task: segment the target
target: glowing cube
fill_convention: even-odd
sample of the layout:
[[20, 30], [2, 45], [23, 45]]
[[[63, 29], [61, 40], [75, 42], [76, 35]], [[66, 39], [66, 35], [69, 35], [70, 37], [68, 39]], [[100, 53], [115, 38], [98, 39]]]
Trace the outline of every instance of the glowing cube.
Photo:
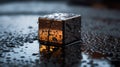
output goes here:
[[41, 44], [50, 45], [61, 46], [65, 45], [78, 41], [80, 41], [81, 37], [81, 17], [82, 16], [73, 14], [61, 13], [53, 13], [55, 14], [46, 15], [39, 17], [38, 24], [39, 22], [39, 32], [38, 30], [39, 36], [39, 40]]

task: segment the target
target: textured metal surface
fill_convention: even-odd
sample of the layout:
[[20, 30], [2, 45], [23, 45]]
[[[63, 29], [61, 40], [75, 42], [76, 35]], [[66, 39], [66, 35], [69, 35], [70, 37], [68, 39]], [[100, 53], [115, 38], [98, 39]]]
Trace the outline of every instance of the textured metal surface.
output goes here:
[[55, 44], [59, 46], [59, 45], [62, 46], [60, 45], [65, 45], [69, 44], [73, 42], [80, 41], [81, 39], [81, 16], [79, 15], [64, 13], [55, 13], [53, 14], [47, 15], [39, 17], [39, 22], [38, 20], [39, 26], [39, 30], [38, 34], [39, 32], [39, 37], [41, 44], [47, 44], [45, 45], [50, 44]]
[[42, 19], [40, 18], [38, 22], [39, 22], [39, 29], [38, 34], [39, 32], [39, 37], [41, 44], [48, 44], [52, 43], [57, 44], [63, 44], [62, 39], [63, 41], [63, 34], [62, 36], [63, 32], [62, 30], [63, 26], [63, 22], [61, 21], [57, 21], [49, 19], [44, 19], [46, 18]]
[[65, 38], [65, 44], [69, 44], [73, 42], [80, 41], [81, 39], [81, 16], [77, 16], [79, 17], [72, 18], [68, 20], [65, 21], [65, 25], [64, 29], [66, 30], [64, 30], [65, 34], [64, 32]]

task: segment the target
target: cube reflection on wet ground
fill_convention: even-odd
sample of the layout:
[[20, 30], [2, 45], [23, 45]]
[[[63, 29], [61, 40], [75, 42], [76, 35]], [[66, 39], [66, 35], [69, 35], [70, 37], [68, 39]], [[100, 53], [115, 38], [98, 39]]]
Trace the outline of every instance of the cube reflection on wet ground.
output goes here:
[[[14, 2], [16, 3], [0, 4], [0, 67], [49, 67], [59, 67], [63, 66], [68, 67], [119, 67], [120, 59], [120, 27], [119, 29], [120, 23], [120, 15], [119, 11], [115, 10], [108, 10], [106, 9], [102, 10], [98, 10], [91, 8], [80, 6], [81, 7], [76, 7], [68, 6], [64, 3], [58, 3], [32, 2], [21, 2]], [[39, 44], [38, 39], [38, 27], [37, 20], [38, 22], [38, 17], [45, 14], [53, 13], [56, 12], [61, 12], [70, 13], [81, 14], [82, 16], [82, 21], [81, 26], [82, 31], [81, 34], [82, 40], [82, 44], [77, 44], [69, 46], [65, 48], [64, 47], [64, 52], [62, 52], [62, 48], [52, 47], [49, 51], [48, 55], [44, 55], [46, 51], [45, 52], [46, 47]], [[43, 47], [43, 53], [41, 52], [39, 47]], [[47, 10], [46, 8], [45, 10], [43, 6], [47, 7]], [[16, 8], [21, 8], [17, 10], [16, 9]], [[30, 6], [32, 8], [27, 8]], [[61, 57], [59, 58], [56, 57]]]

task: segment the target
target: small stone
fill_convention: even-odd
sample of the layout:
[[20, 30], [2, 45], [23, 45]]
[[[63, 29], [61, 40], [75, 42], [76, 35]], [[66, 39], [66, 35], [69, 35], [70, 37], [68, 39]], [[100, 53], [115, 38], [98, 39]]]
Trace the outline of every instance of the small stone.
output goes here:
[[27, 46], [24, 48], [29, 48]]
[[30, 26], [27, 28], [31, 29], [34, 27]]
[[10, 52], [10, 50], [6, 49], [4, 49], [3, 52]]
[[95, 67], [99, 65], [96, 63], [93, 64]]
[[85, 63], [88, 62], [84, 60], [82, 61], [81, 62], [81, 63]]
[[13, 60], [16, 60], [16, 58], [13, 58]]
[[34, 53], [32, 54], [33, 56], [38, 55], [38, 53]]
[[10, 56], [10, 54], [7, 55]]
[[29, 43], [33, 43], [33, 40], [29, 40]]
[[6, 59], [10, 59], [12, 57], [6, 57]]
[[21, 56], [21, 58], [25, 58], [25, 56]]

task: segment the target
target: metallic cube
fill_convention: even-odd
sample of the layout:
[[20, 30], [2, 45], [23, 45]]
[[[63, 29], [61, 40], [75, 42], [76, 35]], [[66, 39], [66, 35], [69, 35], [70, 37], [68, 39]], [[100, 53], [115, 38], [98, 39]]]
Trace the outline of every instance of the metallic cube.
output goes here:
[[41, 44], [50, 45], [61, 46], [69, 44], [80, 40], [81, 38], [81, 17], [82, 16], [73, 14], [61, 13], [53, 13], [55, 14], [46, 15], [39, 17], [39, 21], [38, 19], [39, 25], [39, 32], [38, 30], [39, 36], [39, 40]]

